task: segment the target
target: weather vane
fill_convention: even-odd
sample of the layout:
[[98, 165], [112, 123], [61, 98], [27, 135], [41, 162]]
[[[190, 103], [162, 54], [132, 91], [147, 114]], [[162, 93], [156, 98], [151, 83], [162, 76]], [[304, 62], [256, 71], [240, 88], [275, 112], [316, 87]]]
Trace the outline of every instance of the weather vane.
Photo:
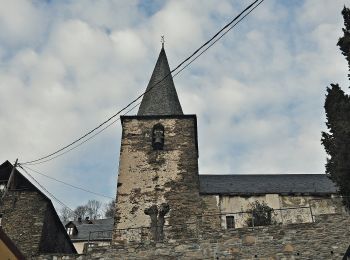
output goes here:
[[164, 35], [162, 35], [161, 38], [162, 48], [164, 48], [165, 38], [164, 40]]

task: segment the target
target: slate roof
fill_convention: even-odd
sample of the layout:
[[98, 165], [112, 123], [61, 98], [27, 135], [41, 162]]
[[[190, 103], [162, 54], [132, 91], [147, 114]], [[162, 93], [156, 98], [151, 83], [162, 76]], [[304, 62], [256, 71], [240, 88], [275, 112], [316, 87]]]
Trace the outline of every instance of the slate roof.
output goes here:
[[[28, 180], [16, 169], [15, 172], [14, 178], [16, 185], [15, 189], [21, 190], [36, 191], [40, 193], [45, 199], [49, 200], [49, 198], [43, 193], [38, 189]], [[13, 166], [9, 161], [6, 161], [0, 165], [0, 182], [7, 182], [10, 176]]]
[[[69, 244], [73, 253], [76, 253], [76, 250], [71, 241], [67, 233], [65, 228], [62, 224], [56, 211], [53, 205], [51, 200], [39, 189], [34, 185], [25, 177], [16, 168], [14, 174], [13, 181], [15, 184], [14, 190], [19, 190], [23, 191], [36, 192], [41, 195], [41, 196], [48, 204], [48, 209], [52, 213], [54, 222], [55, 226], [56, 224], [57, 232], [62, 232]], [[7, 182], [11, 174], [13, 166], [7, 159], [5, 162], [0, 165], [0, 182]], [[25, 215], [21, 217], [26, 217]], [[24, 232], [29, 232], [28, 230]]]
[[[71, 240], [74, 242], [79, 241], [85, 241], [89, 240], [89, 236], [90, 232], [93, 232], [90, 238], [91, 241], [96, 240], [111, 240], [112, 238], [112, 232], [114, 225], [114, 219], [112, 218], [108, 218], [106, 219], [102, 219], [90, 220], [93, 224], [89, 224], [84, 220], [81, 221], [83, 222], [73, 221], [64, 222], [64, 226], [65, 226], [70, 223], [73, 223], [76, 227], [78, 231], [78, 234], [74, 236], [71, 236]], [[96, 232], [98, 231], [105, 231], [103, 232]]]
[[[181, 115], [183, 114], [182, 110], [177, 94], [173, 80], [172, 76], [170, 73], [170, 69], [167, 58], [164, 48], [162, 48], [146, 90], [147, 93], [144, 95], [140, 106], [138, 112], [137, 116], [154, 115]], [[168, 78], [166, 76], [169, 74]]]
[[200, 185], [200, 194], [216, 194], [239, 195], [270, 194], [320, 194], [318, 195], [327, 194], [333, 194], [337, 192], [337, 189], [334, 183], [324, 174], [289, 174], [267, 175], [240, 175], [199, 175]]

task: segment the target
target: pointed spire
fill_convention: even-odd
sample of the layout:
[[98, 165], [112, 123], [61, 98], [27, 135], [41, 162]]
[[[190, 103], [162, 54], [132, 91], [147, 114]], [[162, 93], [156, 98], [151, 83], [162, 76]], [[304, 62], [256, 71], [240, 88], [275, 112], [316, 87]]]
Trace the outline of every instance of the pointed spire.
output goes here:
[[148, 91], [143, 97], [141, 104], [138, 111], [138, 115], [181, 115], [183, 114], [172, 77], [170, 73], [170, 69], [167, 58], [164, 48], [162, 43], [162, 48], [157, 61], [150, 80], [147, 87], [146, 91]]

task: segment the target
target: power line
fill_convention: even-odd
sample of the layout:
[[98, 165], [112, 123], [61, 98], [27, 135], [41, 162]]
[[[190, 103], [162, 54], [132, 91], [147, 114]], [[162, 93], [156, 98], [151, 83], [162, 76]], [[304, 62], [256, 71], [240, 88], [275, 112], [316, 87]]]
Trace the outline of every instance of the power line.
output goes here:
[[[262, 0], [256, 5], [247, 13], [235, 23], [231, 26], [230, 26], [228, 30], [226, 31], [219, 37], [207, 47], [202, 51], [193, 59], [182, 68], [176, 73], [175, 73], [173, 77], [177, 76], [180, 73], [185, 69], [198, 58], [211, 47], [224, 36], [231, 30], [240, 22], [247, 16], [256, 8], [263, 2], [265, 1], [263, 0]], [[226, 25], [225, 27], [227, 28]]]
[[[97, 130], [110, 121], [137, 101], [143, 96], [150, 91], [164, 80], [174, 72], [180, 67], [194, 56], [203, 48], [207, 45], [213, 40], [223, 31], [227, 28], [233, 23], [240, 17], [256, 3], [260, 0], [255, 0], [252, 4], [248, 5], [244, 10], [231, 21], [216, 33], [211, 39], [206, 42], [201, 46], [192, 54], [188, 57], [172, 70], [164, 77], [159, 81], [152, 86], [123, 108], [103, 122], [96, 127], [85, 134], [79, 138], [67, 145], [61, 148], [54, 152], [47, 155], [34, 160], [22, 163], [22, 165], [37, 162], [50, 157], [53, 155], [57, 154], [71, 146], [77, 143], [89, 135]], [[194, 60], [196, 59], [212, 46], [212, 44], [197, 56]], [[193, 62], [192, 60], [186, 67]], [[221, 39], [222, 35], [221, 37], [218, 39]]]
[[55, 181], [66, 185], [76, 189], [82, 190], [82, 191], [93, 194], [99, 196], [111, 199], [115, 199], [112, 197], [111, 197], [98, 193], [88, 190], [84, 188], [73, 185], [63, 181], [47, 175], [43, 173], [28, 167], [29, 166], [21, 165], [20, 163], [20, 166], [22, 166], [27, 169], [33, 172], [38, 174]]
[[[69, 149], [61, 153], [57, 154], [57, 155], [46, 160], [42, 160], [38, 162], [34, 163], [22, 163], [22, 165], [36, 165], [44, 163], [50, 161], [67, 153], [77, 148], [90, 140], [99, 134], [104, 131], [116, 122], [120, 120], [120, 118], [117, 118], [109, 124], [97, 132], [93, 135]], [[140, 102], [138, 103], [125, 113], [122, 115], [126, 115], [127, 114], [139, 105], [142, 102]]]
[[[66, 146], [60, 149], [55, 152], [43, 157], [39, 158], [39, 159], [21, 163], [23, 165], [29, 164], [30, 165], [34, 165], [43, 163], [54, 159], [61, 156], [62, 155], [69, 152], [69, 151], [73, 150], [91, 139], [97, 135], [102, 132], [110, 126], [112, 125], [120, 119], [118, 118], [113, 121], [108, 125], [101, 130], [82, 142], [78, 143], [80, 141], [104, 125], [115, 117], [132, 104], [131, 102], [130, 104], [121, 110], [116, 114], [108, 119], [97, 127], [96, 127], [92, 130], [78, 139]], [[79, 143], [70, 149], [64, 152], [59, 154], [58, 153], [75, 144]], [[125, 115], [139, 105], [141, 103], [138, 103], [134, 106], [123, 115]], [[48, 158], [51, 157], [50, 159], [43, 161], [41, 160]], [[50, 156], [57, 154], [58, 154], [57, 156], [53, 157]], [[39, 163], [33, 163], [35, 162]], [[40, 162], [37, 161], [42, 161]]]
[[[233, 23], [242, 15], [248, 10], [256, 3], [260, 0], [255, 0], [253, 3], [248, 6], [238, 15], [221, 29], [213, 36], [206, 42], [202, 45], [187, 58], [183, 61], [170, 72], [172, 73], [180, 67], [194, 56], [203, 48], [207, 45], [213, 40], [223, 31], [227, 28]], [[208, 48], [204, 49], [207, 50]], [[221, 38], [220, 36], [219, 40]]]
[[53, 199], [57, 202], [63, 207], [68, 209], [69, 210], [78, 217], [79, 217], [73, 210], [60, 200], [56, 197], [50, 192], [42, 185], [27, 171], [20, 165], [19, 164], [20, 169], [21, 167], [27, 175], [42, 189]]

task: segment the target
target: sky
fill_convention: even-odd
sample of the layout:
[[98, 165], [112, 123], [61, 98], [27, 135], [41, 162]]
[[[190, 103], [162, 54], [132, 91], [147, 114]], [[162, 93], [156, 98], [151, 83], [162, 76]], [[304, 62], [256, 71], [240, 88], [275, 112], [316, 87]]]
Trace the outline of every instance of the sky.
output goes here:
[[[0, 145], [0, 161], [30, 161], [46, 155], [71, 142], [104, 121], [139, 95], [145, 90], [161, 48], [160, 37], [165, 35], [165, 48], [171, 69], [176, 66], [248, 5], [252, 1], [172, 0], [163, 1], [119, 0], [82, 1], [56, 0], [0, 0]], [[326, 130], [323, 104], [327, 86], [337, 82], [348, 93], [347, 65], [336, 44], [342, 33], [343, 22], [341, 11], [346, 2], [342, 0], [298, 0], [290, 1], [267, 0], [204, 54], [174, 79], [184, 114], [197, 114], [199, 149], [199, 174], [269, 174], [324, 173], [327, 156], [320, 142], [321, 132]], [[116, 189], [121, 131], [120, 121], [78, 148], [58, 158], [31, 168], [62, 181], [114, 198]], [[71, 209], [92, 199], [107, 203], [110, 199], [74, 189], [30, 171], [35, 179]], [[129, 115], [138, 113], [136, 108]]]

